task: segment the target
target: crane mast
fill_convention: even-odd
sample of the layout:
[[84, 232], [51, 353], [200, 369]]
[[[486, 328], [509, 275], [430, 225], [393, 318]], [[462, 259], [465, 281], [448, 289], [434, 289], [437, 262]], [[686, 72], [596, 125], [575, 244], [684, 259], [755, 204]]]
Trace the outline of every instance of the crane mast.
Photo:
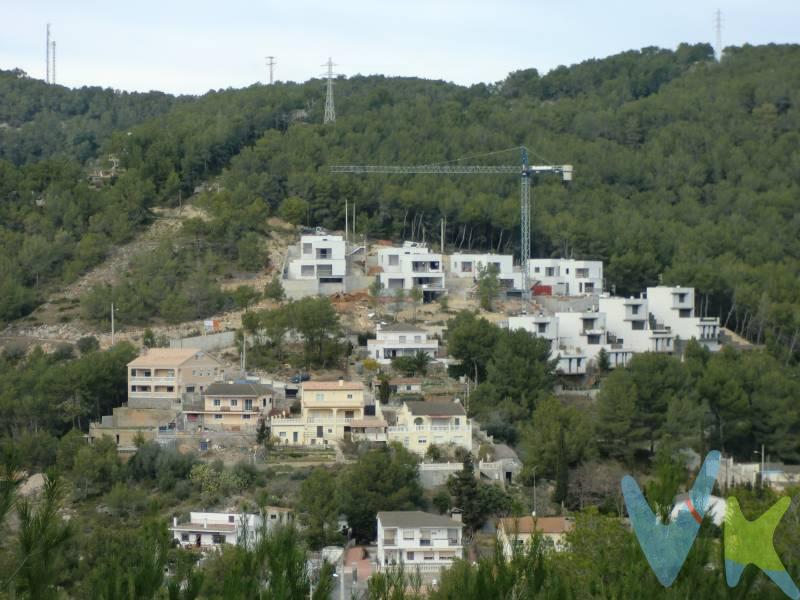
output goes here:
[[442, 164], [401, 166], [391, 165], [335, 165], [330, 167], [331, 173], [371, 174], [520, 174], [520, 220], [521, 236], [520, 259], [523, 281], [523, 293], [525, 298], [530, 298], [529, 271], [529, 264], [531, 244], [530, 199], [531, 181], [536, 174], [545, 173], [561, 174], [563, 181], [572, 181], [573, 165], [530, 165], [527, 148], [521, 147], [521, 165], [474, 165]]

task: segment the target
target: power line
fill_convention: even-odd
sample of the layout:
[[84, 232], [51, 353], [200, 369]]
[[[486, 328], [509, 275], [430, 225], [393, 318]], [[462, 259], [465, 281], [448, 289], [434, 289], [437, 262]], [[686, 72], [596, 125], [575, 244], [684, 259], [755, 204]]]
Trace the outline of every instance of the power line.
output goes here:
[[327, 67], [327, 72], [325, 75], [327, 78], [327, 88], [325, 108], [324, 119], [324, 124], [333, 123], [335, 122], [335, 113], [333, 93], [333, 66], [335, 66], [330, 56], [328, 62], [322, 65]]
[[273, 83], [273, 68], [277, 63], [273, 60], [277, 57], [273, 56], [266, 56], [267, 61], [266, 65], [268, 66], [269, 70], [269, 84], [272, 85]]

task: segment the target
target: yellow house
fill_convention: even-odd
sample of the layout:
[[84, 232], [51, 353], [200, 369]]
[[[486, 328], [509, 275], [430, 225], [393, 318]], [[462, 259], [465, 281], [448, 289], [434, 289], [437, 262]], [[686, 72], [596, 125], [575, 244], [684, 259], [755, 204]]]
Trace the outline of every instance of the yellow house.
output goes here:
[[518, 518], [512, 517], [500, 519], [497, 529], [498, 542], [502, 545], [503, 551], [507, 558], [511, 558], [515, 549], [524, 552], [530, 545], [535, 531], [540, 535], [545, 546], [557, 552], [567, 549], [566, 535], [573, 527], [573, 519], [566, 517], [537, 517], [527, 516]]
[[471, 452], [472, 446], [472, 436], [471, 425], [460, 402], [444, 402], [406, 401], [397, 413], [395, 425], [387, 428], [387, 441], [398, 442], [411, 451], [423, 456], [432, 444], [444, 446], [451, 445], [460, 446]]
[[185, 403], [184, 407], [185, 429], [203, 428], [232, 431], [251, 431], [257, 428], [259, 420], [267, 415], [273, 406], [273, 390], [271, 386], [250, 382], [237, 383], [217, 382], [206, 387], [199, 402]]
[[359, 382], [338, 380], [330, 382], [303, 382], [301, 389], [301, 415], [297, 417], [273, 417], [270, 422], [272, 438], [283, 444], [296, 445], [307, 445], [326, 444], [330, 441], [348, 439], [351, 433], [353, 421], [361, 420], [365, 415], [364, 386]]

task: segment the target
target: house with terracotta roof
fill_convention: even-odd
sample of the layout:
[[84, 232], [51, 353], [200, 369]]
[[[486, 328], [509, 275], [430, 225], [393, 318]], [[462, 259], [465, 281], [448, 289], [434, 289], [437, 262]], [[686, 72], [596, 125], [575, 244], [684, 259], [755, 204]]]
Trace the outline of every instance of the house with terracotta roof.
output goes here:
[[534, 535], [540, 535], [545, 545], [554, 551], [559, 552], [567, 549], [566, 534], [574, 527], [574, 522], [571, 518], [562, 516], [544, 517], [524, 516], [526, 517], [510, 517], [500, 519], [497, 529], [498, 542], [502, 545], [504, 555], [510, 559], [515, 551], [525, 551], [530, 545]]
[[205, 428], [219, 430], [245, 432], [256, 431], [259, 420], [267, 415], [273, 407], [273, 386], [247, 381], [242, 382], [215, 382], [207, 387], [199, 398], [191, 402], [184, 401], [183, 412], [187, 429]]

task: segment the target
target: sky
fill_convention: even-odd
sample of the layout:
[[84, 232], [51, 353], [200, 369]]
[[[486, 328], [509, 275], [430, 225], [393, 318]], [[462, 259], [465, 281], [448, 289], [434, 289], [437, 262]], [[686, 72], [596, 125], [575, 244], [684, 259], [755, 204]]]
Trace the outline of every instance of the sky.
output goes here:
[[681, 42], [715, 42], [714, 12], [722, 10], [722, 45], [800, 42], [800, 2], [796, 0], [731, 0], [725, 3], [701, 0], [627, 1], [455, 0], [342, 0], [325, 2], [308, 0], [277, 1], [139, 0], [132, 2], [90, 2], [83, 0], [0, 0], [0, 69], [21, 68], [33, 77], [45, 79], [45, 29], [48, 22], [57, 45], [57, 82], [69, 86], [98, 85], [115, 89], [198, 94], [214, 89], [245, 86], [268, 79], [265, 56], [276, 56], [275, 80], [304, 81], [321, 75], [329, 56], [337, 65], [334, 71], [342, 75], [416, 76], [465, 84], [500, 81], [511, 71], [533, 67], [544, 73], [553, 68], [647, 46], [674, 48]]

